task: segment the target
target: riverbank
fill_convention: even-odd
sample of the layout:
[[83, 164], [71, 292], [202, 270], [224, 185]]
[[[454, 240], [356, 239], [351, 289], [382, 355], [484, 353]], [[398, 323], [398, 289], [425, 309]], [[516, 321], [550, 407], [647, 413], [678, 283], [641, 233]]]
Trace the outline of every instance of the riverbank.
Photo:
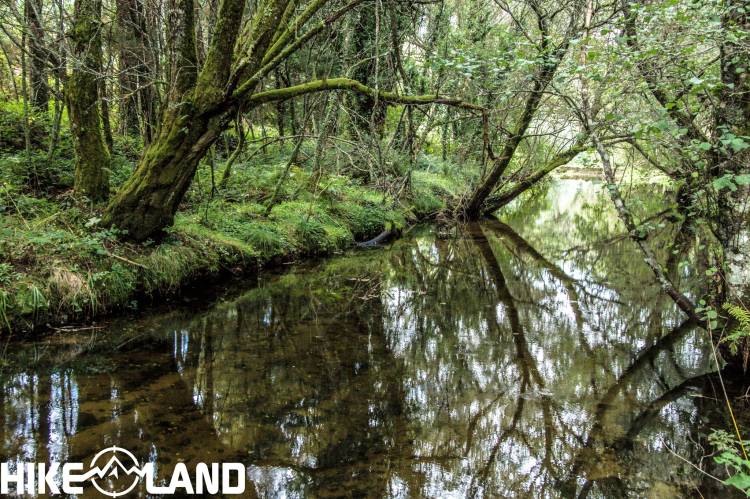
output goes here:
[[[413, 171], [408, 184], [384, 192], [338, 174], [313, 177], [309, 171], [286, 166], [285, 160], [236, 166], [229, 180], [219, 191], [214, 185], [210, 168], [202, 169], [172, 227], [162, 240], [138, 244], [121, 241], [119, 231], [100, 227], [101, 207], [93, 207], [64, 188], [64, 179], [58, 181], [62, 188], [34, 192], [32, 178], [13, 175], [13, 168], [28, 172], [20, 160], [4, 157], [0, 190], [2, 217], [0, 221], [0, 329], [15, 334], [68, 324], [89, 324], [102, 316], [125, 309], [136, 310], [156, 300], [176, 295], [186, 286], [202, 279], [210, 280], [231, 274], [240, 275], [310, 257], [336, 254], [391, 227], [397, 229], [436, 213], [454, 193], [449, 177], [423, 171]], [[126, 176], [128, 172], [117, 171], [113, 175]]]

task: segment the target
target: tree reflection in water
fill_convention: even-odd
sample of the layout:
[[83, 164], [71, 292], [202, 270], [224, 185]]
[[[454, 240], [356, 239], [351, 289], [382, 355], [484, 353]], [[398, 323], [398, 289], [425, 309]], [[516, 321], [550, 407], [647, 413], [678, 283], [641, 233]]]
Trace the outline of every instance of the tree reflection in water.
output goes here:
[[[466, 227], [459, 237], [444, 241], [425, 229], [384, 251], [358, 253], [272, 277], [238, 297], [214, 305], [206, 311], [177, 311], [118, 326], [86, 348], [72, 341], [18, 345], [2, 384], [2, 458], [22, 461], [87, 460], [103, 446], [117, 444], [158, 465], [160, 476], [169, 476], [175, 462], [241, 461], [248, 464], [254, 492], [265, 497], [414, 497], [561, 497], [674, 496], [700, 487], [704, 477], [671, 454], [670, 449], [692, 460], [701, 454], [692, 437], [703, 425], [695, 395], [708, 391], [712, 363], [701, 334], [662, 297], [628, 241], [619, 237], [615, 218], [586, 193], [574, 192], [565, 211], [553, 206], [559, 192], [507, 215], [509, 224], [493, 221]], [[662, 244], [662, 258], [673, 262], [672, 275], [689, 280], [669, 255], [691, 251], [685, 241], [665, 231], [665, 241], [678, 240], [680, 245]], [[13, 369], [32, 354], [42, 359], [36, 369]]]

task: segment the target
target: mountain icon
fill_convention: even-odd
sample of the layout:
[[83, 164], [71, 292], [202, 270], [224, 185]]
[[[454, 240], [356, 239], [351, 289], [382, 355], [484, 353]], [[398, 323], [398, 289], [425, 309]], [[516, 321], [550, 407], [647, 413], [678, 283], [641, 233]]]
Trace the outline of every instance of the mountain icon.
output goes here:
[[[147, 469], [142, 469], [138, 461], [132, 453], [126, 449], [115, 446], [99, 451], [90, 462], [90, 469], [80, 477], [82, 481], [90, 480], [94, 487], [101, 493], [106, 496], [113, 497], [118, 497], [132, 491], [133, 489], [147, 473]], [[114, 479], [116, 485], [110, 483], [110, 487], [104, 487], [96, 482], [106, 477], [109, 479]], [[109, 455], [111, 456], [102, 467], [97, 463], [105, 458]], [[127, 485], [122, 483], [123, 478], [132, 476]], [[133, 464], [130, 466], [125, 465], [120, 459], [120, 457]], [[120, 489], [116, 491], [108, 490], [113, 485]]]
[[135, 466], [127, 467], [120, 461], [116, 455], [113, 455], [104, 467], [98, 467], [93, 469], [97, 472], [94, 474], [100, 478], [107, 476], [113, 476], [118, 479], [120, 475], [127, 476], [135, 474], [139, 477], [143, 477], [144, 474], [139, 466]]
[[[92, 478], [95, 480], [107, 477], [112, 477], [119, 480], [121, 477], [134, 475], [139, 479], [145, 477], [145, 471], [141, 469], [134, 457], [128, 451], [122, 452], [117, 447], [100, 452], [96, 458], [103, 457], [104, 452], [109, 451], [112, 455], [104, 466], [95, 465], [97, 459], [92, 460], [91, 467], [82, 477], [85, 480]], [[117, 453], [127, 456], [134, 465], [126, 466], [118, 457]]]

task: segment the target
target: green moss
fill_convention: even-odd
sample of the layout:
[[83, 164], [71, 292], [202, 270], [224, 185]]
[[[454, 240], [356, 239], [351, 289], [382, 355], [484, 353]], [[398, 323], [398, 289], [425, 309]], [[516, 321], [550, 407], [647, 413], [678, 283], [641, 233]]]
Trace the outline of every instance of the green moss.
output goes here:
[[[0, 328], [26, 329], [41, 324], [86, 320], [111, 311], [137, 305], [137, 300], [176, 293], [192, 280], [230, 268], [253, 268], [281, 260], [292, 260], [309, 255], [324, 255], [344, 250], [357, 241], [367, 240], [387, 228], [406, 226], [406, 220], [445, 207], [445, 199], [455, 196], [455, 182], [441, 174], [413, 171], [410, 188], [403, 191], [399, 203], [385, 193], [344, 175], [327, 174], [314, 179], [309, 168], [294, 165], [285, 179], [276, 204], [266, 215], [269, 196], [274, 190], [288, 159], [281, 157], [262, 157], [252, 163], [237, 163], [226, 189], [212, 195], [210, 169], [202, 165], [167, 237], [158, 243], [131, 244], [118, 241], [118, 232], [99, 228], [98, 223], [103, 214], [70, 194], [59, 194], [60, 190], [69, 189], [72, 176], [49, 175], [53, 196], [32, 197], [23, 157], [0, 156], [0, 304]], [[118, 183], [128, 177], [133, 166], [125, 155], [114, 155], [113, 176]], [[70, 157], [45, 166], [56, 170], [73, 169]], [[2, 169], [3, 161], [12, 167]]]
[[446, 208], [446, 200], [457, 198], [456, 187], [457, 183], [444, 175], [422, 171], [413, 171], [411, 178], [411, 192], [410, 201], [414, 215], [418, 218], [426, 218]]
[[208, 228], [195, 222], [182, 218], [178, 218], [174, 231], [175, 233], [187, 235], [196, 244], [203, 244], [213, 248], [219, 253], [225, 257], [228, 262], [233, 262], [245, 258], [253, 259], [259, 256], [258, 252], [254, 247], [239, 239], [230, 236], [224, 233], [214, 230]]

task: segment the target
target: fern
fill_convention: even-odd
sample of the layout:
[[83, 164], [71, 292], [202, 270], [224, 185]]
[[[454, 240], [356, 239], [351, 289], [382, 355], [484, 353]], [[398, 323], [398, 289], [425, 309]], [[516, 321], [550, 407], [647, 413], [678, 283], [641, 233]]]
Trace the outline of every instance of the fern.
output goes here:
[[723, 307], [728, 314], [736, 320], [737, 320], [740, 325], [740, 328], [750, 331], [750, 311], [749, 311], [743, 307], [739, 306], [729, 303], [725, 303]]
[[736, 321], [737, 325], [732, 332], [721, 340], [722, 343], [726, 343], [733, 355], [737, 354], [740, 347], [743, 347], [743, 367], [746, 371], [750, 351], [748, 341], [750, 337], [750, 311], [743, 307], [729, 303], [724, 303], [723, 308], [728, 314], [732, 318]]

